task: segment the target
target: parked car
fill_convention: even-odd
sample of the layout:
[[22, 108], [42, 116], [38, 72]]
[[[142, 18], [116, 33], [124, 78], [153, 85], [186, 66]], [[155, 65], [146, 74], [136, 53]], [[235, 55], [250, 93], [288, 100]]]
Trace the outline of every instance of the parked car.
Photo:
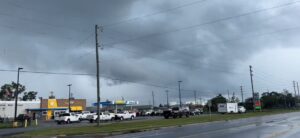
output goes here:
[[79, 118], [81, 121], [84, 120], [88, 120], [87, 116], [89, 115], [93, 115], [94, 114], [89, 111], [82, 111], [82, 112], [77, 114]]
[[58, 123], [56, 124], [66, 123], [68, 124], [74, 122], [80, 122], [78, 115], [77, 115], [74, 113], [63, 113], [58, 116], [60, 117], [55, 118], [55, 121]]
[[190, 111], [191, 115], [198, 115], [203, 114], [203, 109], [195, 109]]
[[22, 122], [26, 120], [30, 121], [31, 119], [31, 117], [27, 114], [19, 114], [17, 117], [17, 121], [21, 121]]
[[243, 106], [238, 106], [238, 112], [241, 113], [245, 113], [246, 111], [245, 107]]
[[138, 111], [140, 112], [136, 112], [136, 116], [146, 116], [145, 113], [145, 111]]
[[121, 112], [123, 111], [119, 112], [115, 115], [115, 119], [118, 120], [131, 119], [131, 120], [136, 117], [136, 114], [135, 113], [131, 113], [127, 111], [125, 111]]
[[153, 110], [149, 110], [145, 112], [145, 115], [148, 116], [152, 115], [154, 111]]
[[[115, 114], [113, 113], [105, 112], [101, 112], [100, 115], [100, 120], [103, 121], [114, 120], [115, 118]], [[87, 115], [87, 120], [91, 121], [89, 122], [92, 123], [98, 120], [98, 115], [96, 113], [92, 113], [89, 115]]]
[[163, 110], [163, 115], [165, 119], [167, 119], [171, 117], [175, 118], [179, 117], [180, 118], [184, 116], [189, 117], [191, 113], [190, 112], [189, 107], [173, 107], [173, 108], [165, 110], [164, 112]]
[[64, 110], [60, 110], [58, 111], [54, 111], [53, 115], [54, 113], [54, 119], [55, 121], [57, 117], [58, 118], [60, 114], [66, 113], [66, 111]]
[[164, 115], [163, 114], [163, 110], [159, 109], [160, 110], [155, 111], [155, 115], [158, 116]]

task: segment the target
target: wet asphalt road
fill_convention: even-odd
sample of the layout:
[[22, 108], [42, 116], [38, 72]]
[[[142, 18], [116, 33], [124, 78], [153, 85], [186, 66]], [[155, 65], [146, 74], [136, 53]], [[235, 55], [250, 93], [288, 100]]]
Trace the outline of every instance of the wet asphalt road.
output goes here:
[[216, 122], [212, 123], [200, 124], [189, 125], [180, 127], [164, 128], [158, 130], [152, 131], [129, 134], [115, 136], [112, 138], [201, 138], [261, 138], [300, 138], [300, 113], [299, 112], [295, 113], [292, 113], [276, 115], [243, 119], [237, 120]]

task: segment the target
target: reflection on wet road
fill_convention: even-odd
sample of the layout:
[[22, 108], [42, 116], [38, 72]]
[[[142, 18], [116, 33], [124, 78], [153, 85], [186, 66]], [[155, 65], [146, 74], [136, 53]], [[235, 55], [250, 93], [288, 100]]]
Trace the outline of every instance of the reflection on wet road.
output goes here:
[[158, 130], [153, 131], [130, 134], [115, 136], [115, 138], [147, 138], [151, 137], [160, 138], [200, 138], [198, 137], [205, 138], [296, 138], [300, 137], [300, 113], [288, 113], [290, 114], [285, 114], [269, 116], [260, 117], [244, 119], [229, 121], [216, 122], [212, 123], [202, 124], [189, 125], [181, 127], [166, 128]]

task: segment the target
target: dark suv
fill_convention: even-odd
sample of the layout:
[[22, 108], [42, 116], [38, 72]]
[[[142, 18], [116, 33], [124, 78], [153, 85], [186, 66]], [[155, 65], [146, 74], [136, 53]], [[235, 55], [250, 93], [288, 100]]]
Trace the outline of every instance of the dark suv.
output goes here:
[[179, 117], [180, 118], [184, 116], [189, 117], [190, 113], [189, 108], [187, 107], [174, 107], [170, 109], [168, 109], [163, 111], [164, 118], [167, 119], [171, 117], [175, 118]]

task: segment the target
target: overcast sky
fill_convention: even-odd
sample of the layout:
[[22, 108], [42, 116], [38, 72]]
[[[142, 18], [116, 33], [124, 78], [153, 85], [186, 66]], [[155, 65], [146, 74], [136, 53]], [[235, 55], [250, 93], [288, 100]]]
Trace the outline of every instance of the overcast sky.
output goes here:
[[[34, 71], [81, 74], [95, 74], [96, 70], [95, 61], [95, 38], [94, 33], [95, 23], [103, 27], [103, 31], [98, 35], [102, 49], [100, 53], [101, 91], [101, 100], [109, 99], [114, 100], [124, 98], [128, 100], [137, 100], [144, 104], [152, 102], [151, 91], [155, 92], [155, 104], [166, 103], [166, 90], [170, 91], [170, 101], [178, 101], [178, 80], [182, 81], [181, 85], [183, 101], [193, 101], [193, 90], [197, 90], [197, 98], [211, 98], [221, 93], [227, 97], [227, 90], [240, 97], [240, 85], [244, 85], [245, 97], [249, 97], [251, 93], [249, 71], [249, 65], [253, 65], [255, 91], [260, 92], [287, 89], [293, 92], [292, 81], [299, 80], [300, 56], [299, 21], [300, 1], [249, 0], [101, 0], [0, 0], [0, 69], [15, 70], [19, 67], [23, 67], [25, 71]], [[94, 76], [84, 75], [68, 75], [36, 74], [22, 72], [20, 76], [20, 83], [26, 85], [27, 90], [38, 91], [38, 96], [48, 97], [51, 91], [59, 98], [66, 98], [68, 94], [67, 84], [71, 83], [75, 98], [86, 98], [89, 104], [96, 100], [96, 80]], [[10, 72], [0, 71], [0, 85], [17, 80], [17, 72]]]

